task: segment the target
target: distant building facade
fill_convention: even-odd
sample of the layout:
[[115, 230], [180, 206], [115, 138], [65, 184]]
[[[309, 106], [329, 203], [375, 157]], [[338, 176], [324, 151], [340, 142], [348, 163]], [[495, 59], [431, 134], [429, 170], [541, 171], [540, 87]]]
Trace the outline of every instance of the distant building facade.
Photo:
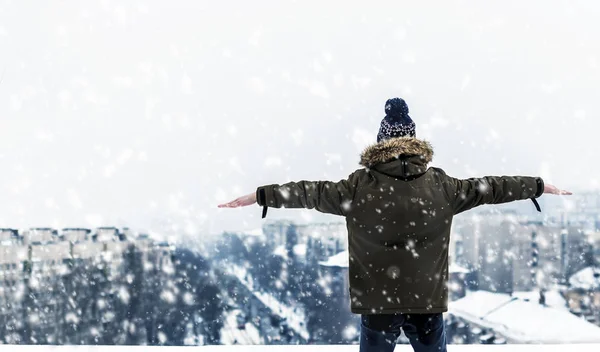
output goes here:
[[[116, 299], [119, 294], [119, 283], [127, 280], [125, 271], [128, 267], [124, 261], [133, 245], [141, 253], [143, 262], [155, 263], [158, 272], [165, 272], [164, 267], [171, 265], [170, 246], [157, 250], [157, 245], [146, 236], [137, 236], [127, 229], [106, 227], [97, 229], [67, 228], [61, 230], [48, 228], [35, 228], [22, 230], [10, 229], [0, 229], [0, 338], [3, 343], [63, 344], [93, 343], [95, 335], [109, 326], [118, 324], [113, 308], [104, 303]], [[79, 341], [65, 341], [65, 331], [78, 331]], [[72, 294], [89, 295], [89, 302], [83, 306], [76, 304], [80, 299]], [[100, 322], [105, 326], [97, 326], [85, 319]], [[100, 294], [114, 297], [95, 296]]]

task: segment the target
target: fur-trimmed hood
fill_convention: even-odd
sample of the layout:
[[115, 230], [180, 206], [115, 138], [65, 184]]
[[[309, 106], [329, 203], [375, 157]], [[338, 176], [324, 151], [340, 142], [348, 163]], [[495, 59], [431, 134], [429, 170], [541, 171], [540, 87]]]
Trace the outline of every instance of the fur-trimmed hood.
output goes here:
[[433, 149], [430, 143], [426, 141], [411, 137], [401, 137], [388, 139], [368, 147], [362, 152], [360, 160], [360, 165], [370, 168], [376, 165], [392, 161], [401, 157], [410, 157], [412, 156], [419, 157], [424, 164], [427, 164], [431, 162], [434, 154]]

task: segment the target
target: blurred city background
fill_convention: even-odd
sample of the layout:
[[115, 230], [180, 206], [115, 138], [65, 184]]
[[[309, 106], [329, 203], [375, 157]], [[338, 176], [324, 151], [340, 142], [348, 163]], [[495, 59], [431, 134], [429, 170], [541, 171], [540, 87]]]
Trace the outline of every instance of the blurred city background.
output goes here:
[[358, 317], [349, 313], [347, 278], [347, 233], [342, 219], [306, 210], [271, 210], [265, 223], [258, 208], [218, 210], [217, 205], [267, 184], [306, 179], [340, 180], [356, 169], [361, 150], [375, 141], [387, 98], [399, 96], [407, 101], [419, 138], [431, 141], [436, 152], [433, 165], [458, 178], [505, 174], [537, 176], [577, 195], [567, 198], [541, 196], [542, 213], [537, 214], [530, 201], [473, 210], [454, 219], [450, 272], [451, 303], [446, 318], [450, 342], [484, 344], [600, 342], [599, 290], [600, 212], [600, 170], [598, 141], [600, 81], [600, 2], [571, 0], [433, 1], [379, 1], [356, 5], [343, 0], [163, 1], [52, 1], [0, 0], [0, 317], [0, 343], [22, 344], [123, 344], [170, 345], [236, 344], [352, 344], [358, 342]]
[[[347, 233], [344, 222], [301, 224], [281, 220], [266, 222], [262, 228], [250, 231], [226, 232], [204, 241], [169, 243], [126, 228], [103, 227], [91, 229], [65, 228], [0, 229], [0, 338], [2, 343], [31, 344], [101, 344], [184, 345], [221, 344], [354, 344], [358, 342], [359, 319], [349, 311]], [[450, 307], [446, 320], [450, 342], [458, 344], [567, 343], [600, 342], [600, 193], [575, 195], [568, 203], [546, 204], [545, 215], [528, 216], [508, 207], [487, 207], [455, 218], [450, 251]], [[400, 343], [408, 342], [401, 336]]]

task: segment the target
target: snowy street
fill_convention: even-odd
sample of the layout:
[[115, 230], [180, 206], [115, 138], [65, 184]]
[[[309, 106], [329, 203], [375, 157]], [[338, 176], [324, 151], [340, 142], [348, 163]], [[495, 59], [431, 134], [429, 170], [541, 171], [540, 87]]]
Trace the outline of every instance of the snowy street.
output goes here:
[[221, 342], [225, 345], [234, 345], [238, 344], [243, 345], [255, 345], [264, 344], [263, 340], [260, 336], [258, 329], [250, 322], [246, 322], [243, 330], [238, 327], [238, 316], [242, 311], [238, 309], [234, 309], [226, 313], [224, 326], [221, 331]]

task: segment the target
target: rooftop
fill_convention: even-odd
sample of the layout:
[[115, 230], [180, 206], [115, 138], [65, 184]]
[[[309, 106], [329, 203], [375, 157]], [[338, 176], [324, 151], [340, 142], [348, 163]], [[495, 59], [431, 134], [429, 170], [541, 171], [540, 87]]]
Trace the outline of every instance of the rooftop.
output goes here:
[[349, 252], [347, 251], [343, 251], [339, 253], [330, 257], [329, 257], [327, 261], [320, 262], [319, 264], [323, 266], [336, 267], [348, 267], [349, 265]]
[[[457, 301], [451, 302], [449, 312], [454, 315], [484, 327], [489, 328], [510, 339], [522, 343], [542, 344], [579, 343], [600, 343], [600, 328], [562, 309], [542, 305], [516, 297], [505, 294], [494, 293], [483, 291], [476, 291]], [[545, 322], [541, 327], [540, 321]]]
[[600, 267], [588, 267], [574, 274], [569, 280], [572, 287], [587, 290], [595, 289], [600, 287]]

